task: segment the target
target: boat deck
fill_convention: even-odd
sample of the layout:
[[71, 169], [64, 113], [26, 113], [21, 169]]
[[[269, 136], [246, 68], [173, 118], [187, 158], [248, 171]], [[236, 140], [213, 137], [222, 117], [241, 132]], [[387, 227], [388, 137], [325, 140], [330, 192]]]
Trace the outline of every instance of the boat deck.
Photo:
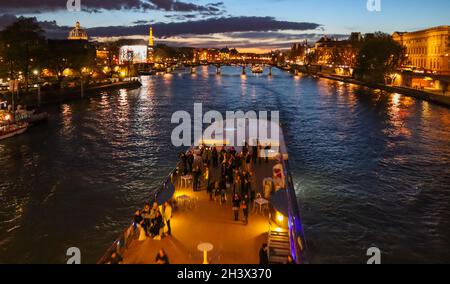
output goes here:
[[[123, 254], [124, 264], [155, 264], [155, 257], [160, 249], [165, 249], [171, 264], [199, 264], [203, 262], [203, 253], [197, 249], [198, 244], [206, 242], [211, 244], [215, 247], [208, 254], [209, 263], [216, 264], [259, 264], [259, 250], [262, 244], [268, 241], [269, 223], [269, 213], [250, 210], [248, 224], [244, 225], [242, 210], [240, 210], [240, 221], [235, 222], [229, 196], [227, 203], [222, 205], [217, 201], [210, 201], [205, 188], [199, 192], [194, 192], [189, 188], [183, 188], [176, 182], [175, 196], [189, 195], [195, 206], [190, 207], [180, 206], [174, 207], [171, 223], [172, 235], [161, 240], [155, 240], [148, 238], [143, 241], [133, 240]], [[263, 162], [252, 165], [255, 176], [253, 185], [257, 193], [262, 192], [262, 182], [264, 178], [271, 177], [275, 161]], [[214, 169], [211, 173], [211, 181], [218, 180], [218, 169]]]

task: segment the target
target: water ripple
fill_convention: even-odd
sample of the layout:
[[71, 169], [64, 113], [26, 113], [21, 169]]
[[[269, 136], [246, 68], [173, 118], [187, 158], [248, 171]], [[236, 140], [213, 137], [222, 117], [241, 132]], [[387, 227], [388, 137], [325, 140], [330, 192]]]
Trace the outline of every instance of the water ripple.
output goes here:
[[192, 114], [194, 102], [202, 102], [205, 110], [217, 110], [223, 113], [228, 110], [279, 110], [291, 158], [290, 162], [302, 211], [311, 262], [365, 263], [367, 247], [377, 246], [383, 251], [383, 262], [450, 262], [450, 215], [450, 111], [445, 108], [399, 95], [376, 91], [349, 84], [306, 77], [295, 78], [277, 71], [272, 78], [249, 75], [242, 77], [239, 69], [224, 67], [222, 77], [202, 73], [209, 68], [201, 68], [196, 76], [185, 74], [144, 79], [142, 89], [131, 91], [104, 92], [97, 97], [49, 108], [52, 118], [48, 124], [31, 129], [25, 134], [0, 143], [0, 263], [24, 262], [29, 263], [51, 262], [60, 263], [64, 261], [66, 248], [73, 246], [81, 247], [84, 262], [95, 262], [104, 250], [129, 222], [132, 212], [143, 204], [176, 162], [176, 155], [180, 150], [171, 145], [171, 116], [174, 111], [185, 110]]

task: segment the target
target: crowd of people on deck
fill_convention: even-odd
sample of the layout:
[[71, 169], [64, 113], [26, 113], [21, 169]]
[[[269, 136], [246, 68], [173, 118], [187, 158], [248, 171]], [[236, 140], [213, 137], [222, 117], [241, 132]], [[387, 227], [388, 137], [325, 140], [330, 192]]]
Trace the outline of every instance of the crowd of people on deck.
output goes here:
[[158, 205], [155, 201], [152, 206], [148, 203], [146, 203], [143, 210], [138, 210], [133, 217], [133, 224], [135, 231], [139, 231], [139, 240], [143, 240], [148, 237], [158, 240], [166, 236], [171, 237], [171, 227], [170, 223], [172, 216], [172, 207], [168, 201], [162, 205]]
[[[249, 146], [247, 142], [238, 153], [234, 147], [227, 147], [224, 145], [220, 147], [214, 145], [210, 147], [203, 145], [194, 150], [179, 153], [179, 159], [178, 176], [192, 175], [193, 192], [201, 191], [201, 184], [205, 187], [211, 201], [215, 201], [223, 205], [230, 201], [232, 206], [234, 221], [240, 221], [239, 215], [242, 210], [243, 222], [247, 225], [250, 207], [257, 196], [257, 192], [254, 171], [254, 166], [258, 163], [268, 163], [269, 161], [267, 154], [264, 158], [258, 153], [264, 150], [266, 151], [272, 147], [269, 145], [261, 146], [258, 141], [257, 145]], [[133, 217], [133, 226], [134, 232], [139, 232], [138, 237], [140, 241], [150, 238], [157, 240], [171, 236], [171, 230], [170, 221], [172, 218], [172, 207], [169, 201], [161, 205], [155, 202], [153, 204], [147, 203], [142, 210], [137, 210]], [[169, 264], [168, 255], [161, 249], [156, 256], [155, 263], [160, 264]], [[118, 253], [114, 252], [109, 263], [122, 263], [122, 259]], [[219, 171], [219, 178], [213, 179], [211, 173]], [[260, 250], [260, 259], [263, 253]], [[262, 265], [265, 262], [263, 257]]]
[[[160, 206], [156, 201], [151, 205], [147, 202], [142, 210], [137, 210], [133, 216], [133, 220], [132, 235], [138, 235], [138, 240], [142, 241], [147, 238], [151, 238], [155, 240], [160, 240], [165, 237], [170, 237], [172, 233], [171, 230], [172, 206], [170, 202], [166, 202]], [[155, 264], [169, 264], [168, 256], [162, 248], [158, 253], [155, 259]], [[116, 251], [114, 251], [106, 262], [108, 264], [123, 264], [123, 257]]]
[[[220, 147], [213, 145], [209, 147], [205, 145], [201, 145], [198, 149], [179, 153], [181, 175], [192, 175], [193, 187], [193, 191], [200, 191], [202, 182], [208, 193], [211, 201], [219, 202], [221, 205], [231, 201], [233, 212], [234, 220], [239, 222], [239, 216], [241, 209], [243, 214], [243, 220], [247, 225], [250, 206], [256, 198], [257, 189], [253, 170], [255, 163], [269, 163], [268, 157], [263, 158], [258, 154], [262, 149], [266, 150], [270, 149], [270, 145], [263, 146], [258, 143], [253, 146], [249, 146], [247, 142], [238, 153], [234, 147], [227, 147], [224, 145]], [[218, 178], [213, 179], [211, 173], [219, 171]]]

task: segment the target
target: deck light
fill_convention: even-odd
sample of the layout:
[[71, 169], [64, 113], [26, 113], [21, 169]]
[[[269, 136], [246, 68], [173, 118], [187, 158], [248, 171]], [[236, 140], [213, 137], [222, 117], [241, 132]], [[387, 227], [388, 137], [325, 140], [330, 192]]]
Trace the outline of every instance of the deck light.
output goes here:
[[281, 223], [284, 221], [284, 217], [281, 213], [277, 212], [276, 215], [277, 220]]

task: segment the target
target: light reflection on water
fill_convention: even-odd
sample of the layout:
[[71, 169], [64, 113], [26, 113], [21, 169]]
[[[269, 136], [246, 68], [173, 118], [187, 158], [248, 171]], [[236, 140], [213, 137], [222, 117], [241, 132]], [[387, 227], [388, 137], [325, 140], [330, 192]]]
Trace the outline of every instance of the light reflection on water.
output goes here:
[[72, 122], [72, 117], [71, 106], [67, 104], [65, 104], [61, 106], [63, 107], [62, 108], [63, 124], [62, 133], [64, 136], [68, 136], [71, 135], [72, 127], [73, 129]]
[[290, 163], [302, 210], [311, 262], [366, 262], [366, 248], [377, 245], [382, 251], [384, 262], [449, 262], [450, 178], [450, 110], [400, 95], [368, 90], [354, 85], [303, 76], [293, 77], [275, 70], [273, 76], [241, 75], [242, 68], [222, 67], [222, 76], [216, 76], [214, 67], [197, 68], [198, 74], [163, 75], [144, 79], [140, 90], [114, 92], [86, 100], [48, 108], [52, 116], [48, 124], [32, 128], [23, 135], [0, 143], [0, 262], [64, 262], [66, 248], [73, 246], [81, 247], [84, 262], [95, 262], [128, 223], [134, 210], [143, 204], [176, 162], [176, 155], [180, 150], [171, 145], [171, 116], [174, 111], [185, 110], [192, 113], [194, 102], [203, 102], [204, 111], [217, 110], [223, 113], [228, 110], [279, 110], [291, 158]]

